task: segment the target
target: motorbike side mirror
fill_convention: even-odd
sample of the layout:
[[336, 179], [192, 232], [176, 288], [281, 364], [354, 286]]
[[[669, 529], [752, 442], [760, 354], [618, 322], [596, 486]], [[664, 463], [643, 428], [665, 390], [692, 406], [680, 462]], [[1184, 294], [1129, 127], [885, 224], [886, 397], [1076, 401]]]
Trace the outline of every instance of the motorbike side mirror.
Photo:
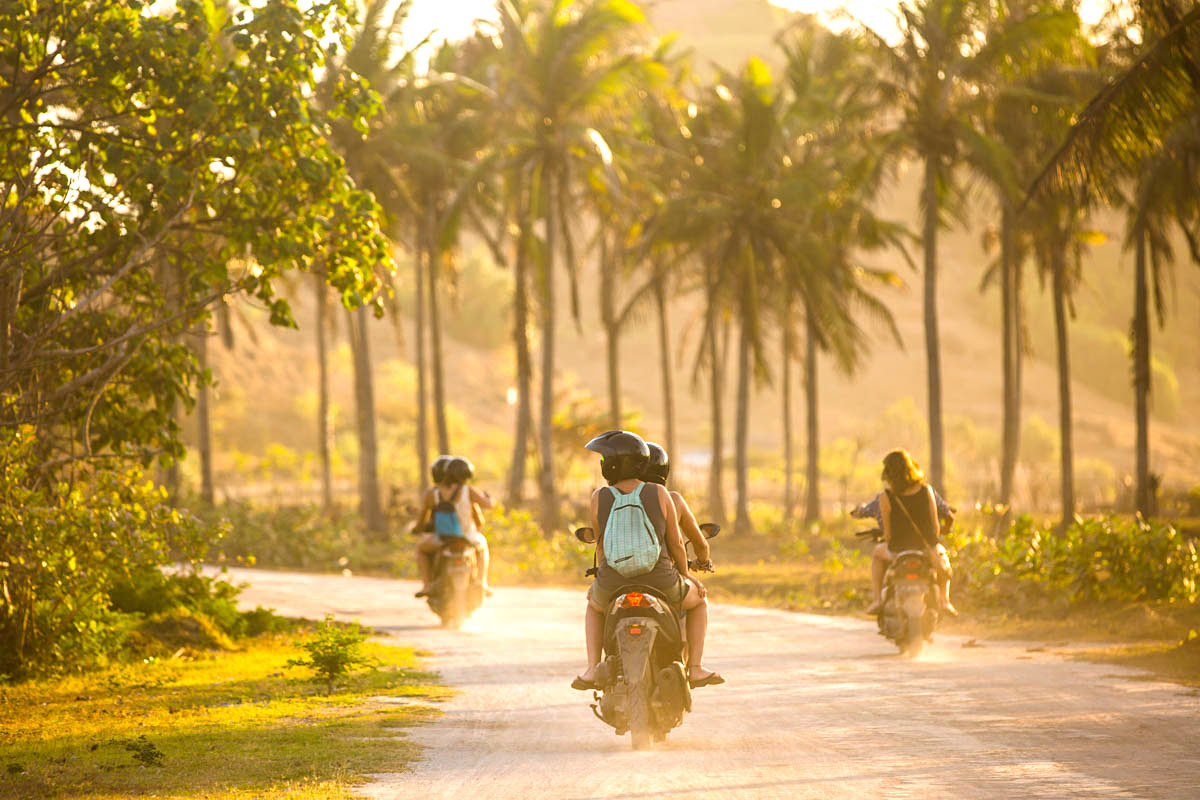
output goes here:
[[714, 523], [709, 522], [700, 524], [699, 527], [706, 539], [711, 539], [716, 537], [721, 530], [720, 526]]
[[587, 544], [594, 544], [596, 541], [596, 535], [591, 527], [579, 527], [574, 532], [575, 537], [581, 542]]

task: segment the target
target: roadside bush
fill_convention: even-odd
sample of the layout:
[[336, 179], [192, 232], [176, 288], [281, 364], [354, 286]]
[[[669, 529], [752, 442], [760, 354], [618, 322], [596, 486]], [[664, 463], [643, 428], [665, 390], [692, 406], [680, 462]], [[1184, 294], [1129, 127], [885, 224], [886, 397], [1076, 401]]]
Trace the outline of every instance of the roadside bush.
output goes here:
[[1171, 524], [1118, 517], [1107, 517], [1079, 520], [1061, 532], [1051, 523], [1040, 524], [1024, 514], [998, 539], [985, 534], [982, 526], [969, 532], [959, 529], [951, 534], [949, 543], [960, 589], [980, 603], [1023, 607], [1071, 602], [1196, 602], [1200, 580], [1200, 559], [1195, 542], [1183, 536]]
[[286, 666], [305, 668], [314, 672], [317, 678], [326, 684], [327, 690], [331, 692], [336, 681], [350, 674], [355, 668], [370, 665], [372, 660], [361, 652], [361, 647], [368, 637], [367, 631], [357, 624], [346, 625], [335, 622], [332, 615], [327, 615], [312, 637], [297, 644], [307, 653], [307, 657], [288, 661]]
[[569, 533], [556, 533], [547, 539], [529, 511], [499, 507], [487, 514], [485, 530], [491, 553], [491, 577], [496, 583], [530, 581], [569, 580], [576, 577], [582, 582], [584, 571], [592, 565], [594, 547], [579, 542]]
[[134, 575], [176, 560], [197, 558], [209, 536], [220, 536], [194, 518], [168, 505], [165, 491], [153, 485], [137, 467], [100, 471], [73, 485], [46, 486], [30, 474], [36, 442], [31, 426], [0, 431], [0, 597], [0, 673], [17, 679], [32, 672], [53, 671], [104, 663], [129, 632], [128, 616], [110, 606], [110, 593]]

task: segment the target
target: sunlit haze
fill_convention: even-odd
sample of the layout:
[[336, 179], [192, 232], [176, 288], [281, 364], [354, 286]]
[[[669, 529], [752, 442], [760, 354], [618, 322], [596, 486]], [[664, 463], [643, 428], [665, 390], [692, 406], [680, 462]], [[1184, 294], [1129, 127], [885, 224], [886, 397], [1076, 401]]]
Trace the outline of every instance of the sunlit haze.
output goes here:
[[[415, 0], [405, 27], [406, 38], [413, 43], [432, 33], [435, 39], [459, 39], [469, 34], [476, 20], [495, 18], [494, 0]], [[822, 16], [835, 30], [845, 27], [854, 19], [870, 27], [885, 37], [891, 38], [897, 32], [892, 11], [896, 4], [875, 2], [869, 0], [771, 0], [772, 4], [787, 9]], [[1085, 24], [1094, 24], [1111, 4], [1105, 0], [1083, 0], [1080, 5], [1080, 13]]]

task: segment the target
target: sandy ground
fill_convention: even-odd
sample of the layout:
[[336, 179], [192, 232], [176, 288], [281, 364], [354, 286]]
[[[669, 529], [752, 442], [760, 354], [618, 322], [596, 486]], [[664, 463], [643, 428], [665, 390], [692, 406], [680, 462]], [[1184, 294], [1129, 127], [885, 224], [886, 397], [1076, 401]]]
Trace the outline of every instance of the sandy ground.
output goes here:
[[1146, 680], [1112, 666], [1066, 661], [1057, 653], [1006, 642], [967, 648], [959, 637], [941, 636], [918, 661], [901, 660], [869, 621], [720, 605], [713, 608], [706, 665], [725, 674], [727, 685], [696, 690], [695, 710], [656, 752], [632, 752], [628, 741], [591, 716], [590, 694], [571, 690], [568, 681], [582, 666], [582, 590], [501, 588], [460, 632], [443, 631], [407, 581], [233, 570], [232, 578], [251, 583], [242, 601], [274, 607], [283, 614], [317, 617], [329, 612], [373, 626], [434, 653], [431, 665], [459, 692], [439, 721], [413, 730], [411, 736], [427, 750], [412, 772], [380, 775], [362, 794], [380, 800], [404, 798], [666, 798], [698, 795], [710, 798], [1200, 798], [1200, 691]]

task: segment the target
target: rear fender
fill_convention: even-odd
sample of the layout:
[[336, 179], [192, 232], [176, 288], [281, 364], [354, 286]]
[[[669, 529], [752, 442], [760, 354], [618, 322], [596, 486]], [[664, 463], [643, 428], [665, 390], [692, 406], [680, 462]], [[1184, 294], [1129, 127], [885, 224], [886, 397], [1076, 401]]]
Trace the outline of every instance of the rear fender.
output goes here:
[[626, 682], [630, 684], [638, 683], [650, 677], [650, 663], [652, 648], [660, 630], [654, 621], [644, 618], [628, 618], [618, 621], [615, 632], [615, 638]]
[[898, 605], [903, 614], [910, 619], [920, 619], [925, 609], [925, 595], [928, 589], [923, 583], [902, 583], [896, 587]]

